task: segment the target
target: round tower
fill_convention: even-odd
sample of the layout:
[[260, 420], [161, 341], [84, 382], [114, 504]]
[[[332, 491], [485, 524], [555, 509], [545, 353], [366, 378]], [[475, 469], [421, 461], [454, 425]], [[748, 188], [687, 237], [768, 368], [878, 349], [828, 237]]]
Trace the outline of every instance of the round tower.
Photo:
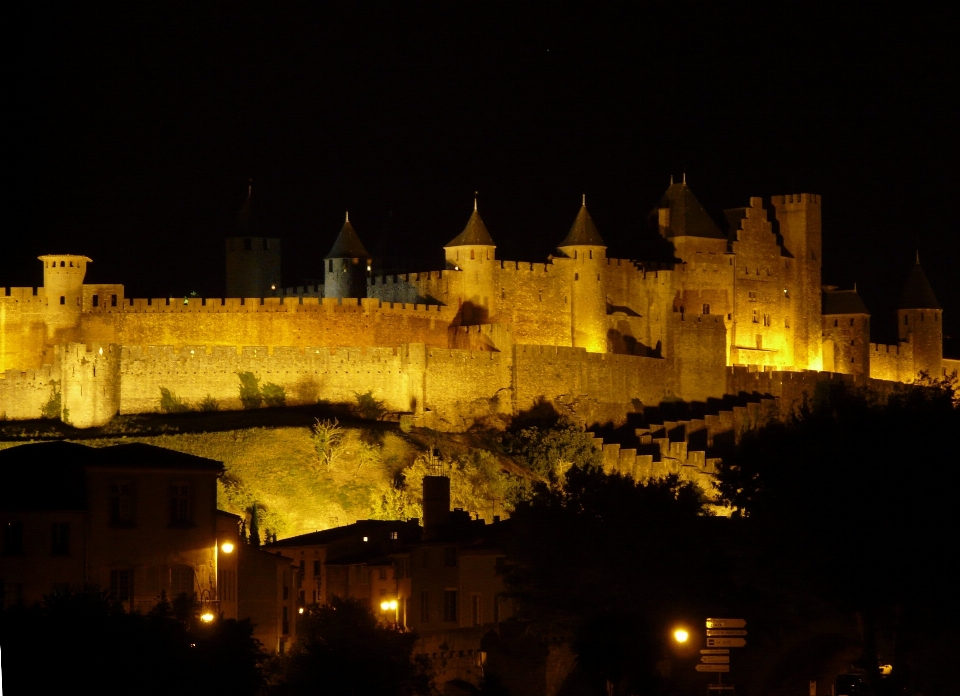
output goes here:
[[606, 286], [604, 280], [606, 268], [606, 247], [585, 205], [585, 195], [582, 205], [566, 237], [557, 248], [566, 258], [569, 270], [571, 333], [571, 339], [573, 347], [581, 347], [590, 352], [607, 352], [606, 299]]
[[826, 286], [822, 294], [822, 329], [823, 371], [869, 376], [870, 338], [870, 313], [857, 292], [856, 287], [852, 290], [839, 290], [833, 286]]
[[82, 306], [82, 289], [87, 264], [93, 262], [88, 257], [76, 255], [46, 255], [38, 257], [44, 264], [44, 289], [46, 300], [46, 321], [48, 333], [78, 327]]
[[444, 247], [446, 268], [460, 273], [460, 325], [473, 325], [487, 323], [496, 315], [498, 306], [496, 288], [497, 274], [496, 247], [477, 210], [477, 203], [475, 198], [473, 211], [464, 230]]
[[236, 225], [236, 236], [227, 238], [225, 246], [226, 260], [226, 297], [261, 298], [277, 294], [281, 287], [281, 250], [280, 239], [252, 235], [256, 233], [256, 227], [251, 209], [252, 183], [248, 187], [248, 195], [238, 214]]
[[942, 339], [942, 309], [919, 262], [919, 255], [908, 275], [899, 299], [897, 312], [899, 340], [912, 343], [913, 369], [915, 376], [922, 372], [935, 379], [941, 376], [943, 362]]
[[371, 257], [360, 240], [349, 220], [349, 216], [347, 212], [344, 224], [330, 251], [325, 258], [324, 263], [325, 278], [324, 285], [324, 298], [367, 298], [367, 280], [370, 271]]

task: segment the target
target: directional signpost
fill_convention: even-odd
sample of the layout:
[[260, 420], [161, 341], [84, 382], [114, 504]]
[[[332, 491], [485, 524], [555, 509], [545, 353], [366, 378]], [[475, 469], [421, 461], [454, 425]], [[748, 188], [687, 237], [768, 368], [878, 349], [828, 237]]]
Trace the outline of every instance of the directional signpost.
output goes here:
[[741, 648], [746, 646], [746, 620], [738, 618], [707, 618], [706, 623], [707, 648], [701, 650], [701, 663], [695, 666], [696, 671], [701, 672], [717, 673], [719, 682], [716, 688], [722, 688], [718, 685], [722, 682], [722, 674], [730, 672], [730, 648]]

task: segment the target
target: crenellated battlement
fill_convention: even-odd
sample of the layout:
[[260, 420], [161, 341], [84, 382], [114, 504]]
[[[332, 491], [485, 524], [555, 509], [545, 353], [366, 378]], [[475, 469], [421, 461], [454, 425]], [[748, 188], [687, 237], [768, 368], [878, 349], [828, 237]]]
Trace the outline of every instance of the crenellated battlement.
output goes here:
[[514, 261], [499, 260], [500, 270], [505, 271], [527, 272], [528, 273], [543, 274], [550, 273], [552, 269], [557, 269], [553, 263], [541, 263]]
[[788, 208], [795, 207], [799, 207], [803, 205], [813, 205], [818, 206], [821, 204], [820, 195], [807, 193], [779, 195], [771, 196], [771, 204], [776, 207], [785, 206]]

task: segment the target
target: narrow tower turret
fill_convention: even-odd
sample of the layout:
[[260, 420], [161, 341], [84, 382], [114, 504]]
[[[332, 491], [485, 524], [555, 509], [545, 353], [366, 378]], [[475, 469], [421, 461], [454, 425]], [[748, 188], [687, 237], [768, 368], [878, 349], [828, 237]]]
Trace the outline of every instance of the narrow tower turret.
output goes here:
[[367, 280], [371, 263], [371, 258], [349, 220], [348, 211], [345, 215], [345, 221], [331, 249], [325, 258], [325, 273], [324, 296], [328, 298], [367, 298]]
[[585, 195], [581, 207], [567, 235], [557, 248], [567, 259], [570, 290], [571, 342], [574, 347], [582, 347], [591, 352], [607, 352], [606, 304], [606, 288], [603, 277], [606, 267], [606, 247], [585, 205]]
[[460, 289], [461, 325], [469, 325], [487, 323], [496, 315], [497, 308], [495, 244], [477, 210], [477, 202], [475, 197], [473, 211], [463, 231], [444, 247], [447, 271], [461, 272]]
[[921, 266], [918, 256], [908, 275], [900, 296], [897, 311], [899, 340], [913, 343], [914, 374], [918, 376], [921, 371], [933, 378], [941, 376], [943, 360], [942, 339], [942, 315], [943, 311]]
[[87, 264], [91, 263], [91, 259], [85, 256], [63, 254], [65, 255], [48, 255], [37, 257], [44, 263], [44, 290], [46, 298], [46, 321], [48, 337], [59, 333], [61, 341], [76, 340], [76, 337], [63, 332], [78, 327], [82, 308], [82, 289]]

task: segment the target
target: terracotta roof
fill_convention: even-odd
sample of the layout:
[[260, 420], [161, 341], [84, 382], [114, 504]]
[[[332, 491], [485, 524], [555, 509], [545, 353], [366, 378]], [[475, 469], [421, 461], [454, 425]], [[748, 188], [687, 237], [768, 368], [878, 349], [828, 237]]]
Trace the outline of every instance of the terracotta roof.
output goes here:
[[907, 277], [902, 290], [897, 307], [899, 309], [942, 309], [921, 266], [918, 259]]
[[360, 240], [351, 223], [347, 218], [331, 249], [324, 259], [363, 258], [370, 258], [369, 254]]
[[719, 228], [694, 195], [685, 182], [671, 184], [668, 188], [660, 202], [660, 208], [670, 208], [670, 225], [666, 232], [667, 237], [687, 236], [722, 239], [726, 239]]
[[570, 246], [606, 246], [596, 227], [584, 203], [580, 209], [565, 239], [561, 242], [558, 248]]
[[463, 231], [455, 238], [445, 245], [445, 248], [460, 246], [496, 246], [477, 210], [474, 209]]
[[862, 314], [869, 315], [870, 313], [855, 289], [851, 290], [830, 290], [822, 292], [822, 315], [850, 314]]

